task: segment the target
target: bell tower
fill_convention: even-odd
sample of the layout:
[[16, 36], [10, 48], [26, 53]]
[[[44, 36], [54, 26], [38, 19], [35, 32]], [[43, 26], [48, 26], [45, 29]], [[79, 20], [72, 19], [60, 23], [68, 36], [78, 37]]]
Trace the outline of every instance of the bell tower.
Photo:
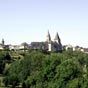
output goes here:
[[54, 41], [58, 46], [58, 48], [57, 46], [58, 51], [62, 51], [62, 46], [60, 38], [58, 34], [58, 33], [57, 31]]
[[46, 41], [48, 44], [48, 51], [51, 51], [52, 48], [50, 47], [52, 47], [51, 42], [51, 37], [49, 31], [49, 29], [46, 37]]
[[51, 42], [51, 37], [49, 31], [49, 29], [46, 37], [46, 40], [48, 43]]
[[4, 46], [5, 42], [3, 38], [2, 41], [2, 46]]
[[58, 34], [58, 33], [57, 31], [55, 38], [54, 37], [54, 42], [56, 42], [58, 44], [62, 43], [61, 42], [60, 38]]

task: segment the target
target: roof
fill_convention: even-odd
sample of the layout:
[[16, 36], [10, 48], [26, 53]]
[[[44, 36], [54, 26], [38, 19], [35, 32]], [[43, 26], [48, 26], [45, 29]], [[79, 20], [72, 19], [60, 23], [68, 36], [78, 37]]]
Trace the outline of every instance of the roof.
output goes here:
[[51, 41], [51, 37], [49, 32], [48, 30], [47, 36], [48, 40], [46, 41]]
[[88, 53], [88, 48], [84, 48], [84, 52], [87, 53]]
[[55, 40], [60, 40], [58, 33], [57, 31], [54, 41]]
[[34, 48], [37, 49], [41, 47], [42, 45], [42, 48], [47, 49], [48, 47], [48, 42], [31, 42], [31, 44], [30, 48]]

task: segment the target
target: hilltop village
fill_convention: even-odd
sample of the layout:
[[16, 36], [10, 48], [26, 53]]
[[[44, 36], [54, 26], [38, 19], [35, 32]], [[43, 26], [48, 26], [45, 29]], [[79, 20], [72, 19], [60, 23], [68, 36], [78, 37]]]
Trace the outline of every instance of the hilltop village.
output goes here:
[[29, 44], [28, 44], [25, 42], [19, 45], [6, 45], [4, 39], [2, 39], [2, 43], [0, 45], [0, 88], [88, 88], [88, 50], [87, 48], [83, 48], [78, 46], [74, 47], [71, 45], [63, 45], [61, 42], [61, 40], [58, 33], [56, 33], [54, 40], [51, 40], [51, 36], [48, 30], [46, 37], [46, 40], [43, 42], [32, 42]]
[[10, 45], [12, 44], [6, 45], [4, 40], [3, 38], [0, 44], [0, 50], [14, 50], [15, 51], [22, 50], [26, 49], [24, 50], [33, 49], [40, 49], [51, 52], [53, 51], [54, 52], [63, 52], [61, 51], [70, 49], [74, 51], [81, 51], [85, 53], [88, 53], [88, 48], [85, 48], [78, 46], [73, 47], [73, 46], [69, 44], [67, 45], [62, 45], [61, 40], [59, 36], [58, 32], [57, 32], [53, 41], [51, 40], [51, 36], [49, 31], [48, 31], [46, 36], [46, 40], [43, 42], [37, 42], [39, 41], [35, 42], [32, 42], [29, 44], [25, 42], [21, 43], [23, 44], [17, 45]]

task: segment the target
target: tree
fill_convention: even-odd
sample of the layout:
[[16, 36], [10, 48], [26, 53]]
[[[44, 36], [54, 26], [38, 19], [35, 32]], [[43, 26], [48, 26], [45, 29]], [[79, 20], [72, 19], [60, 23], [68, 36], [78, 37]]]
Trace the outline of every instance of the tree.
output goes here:
[[57, 66], [55, 78], [55, 88], [66, 88], [66, 84], [71, 80], [74, 80], [76, 78], [82, 77], [82, 70], [79, 64], [76, 60], [71, 59], [67, 59], [69, 60], [64, 60], [66, 61], [62, 62], [62, 64], [58, 65], [60, 66]]
[[[87, 88], [88, 84], [88, 76], [84, 76], [84, 74], [83, 65], [86, 64], [86, 70], [88, 70], [88, 55], [85, 54], [81, 52], [66, 51], [61, 53], [58, 53], [44, 54], [39, 51], [33, 51], [29, 53], [26, 53], [23, 59], [20, 59], [12, 63], [11, 64], [6, 74], [5, 75], [4, 83], [8, 86], [8, 85], [12, 85], [12, 87], [15, 87], [17, 85], [22, 84], [21, 86], [24, 88]], [[85, 73], [88, 74], [88, 72]]]

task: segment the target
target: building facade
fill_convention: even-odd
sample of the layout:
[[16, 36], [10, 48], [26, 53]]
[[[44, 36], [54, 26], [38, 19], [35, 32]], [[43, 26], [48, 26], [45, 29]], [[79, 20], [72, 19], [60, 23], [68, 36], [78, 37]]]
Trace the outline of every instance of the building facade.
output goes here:
[[46, 50], [50, 52], [53, 51], [58, 52], [62, 51], [62, 46], [60, 38], [57, 32], [53, 42], [51, 39], [51, 37], [49, 31], [48, 32], [46, 37], [46, 41], [44, 42], [32, 42], [30, 45], [31, 48], [35, 49], [39, 49], [40, 48], [44, 50]]

